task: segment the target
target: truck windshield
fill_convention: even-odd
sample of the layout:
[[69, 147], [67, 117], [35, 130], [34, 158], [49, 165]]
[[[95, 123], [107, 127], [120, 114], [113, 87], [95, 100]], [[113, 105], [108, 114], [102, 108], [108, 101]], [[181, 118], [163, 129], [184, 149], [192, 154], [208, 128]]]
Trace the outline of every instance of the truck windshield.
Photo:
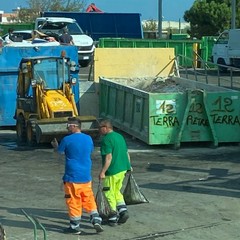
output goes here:
[[227, 44], [229, 39], [229, 33], [227, 32], [223, 32], [219, 37], [217, 40], [217, 44]]
[[63, 86], [63, 82], [68, 82], [69, 80], [69, 66], [64, 59], [42, 59], [41, 60], [37, 60], [34, 66], [34, 79], [43, 84], [44, 89], [61, 89]]
[[63, 33], [63, 29], [66, 28], [68, 29], [69, 33], [69, 34], [74, 35], [79, 35], [84, 34], [82, 29], [80, 27], [76, 22], [68, 23], [70, 22], [44, 22], [40, 28], [40, 31], [46, 32], [50, 31], [58, 33]]

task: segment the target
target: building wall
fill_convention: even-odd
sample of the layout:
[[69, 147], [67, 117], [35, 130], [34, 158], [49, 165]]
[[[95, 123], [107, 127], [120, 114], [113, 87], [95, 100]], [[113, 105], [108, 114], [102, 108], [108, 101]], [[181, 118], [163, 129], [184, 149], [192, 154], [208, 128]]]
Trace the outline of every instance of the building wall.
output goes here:
[[0, 23], [9, 23], [7, 19], [8, 18], [11, 16], [15, 16], [16, 18], [17, 14], [18, 13], [4, 13], [4, 11], [0, 11]]
[[[162, 21], [162, 29], [164, 30], [171, 29], [169, 28], [174, 29], [180, 29], [182, 30], [186, 28], [190, 28], [190, 23], [185, 22], [171, 21]], [[148, 22], [150, 21], [147, 20], [143, 20], [145, 21], [142, 21], [143, 26]], [[158, 27], [158, 21], [154, 21], [156, 25], [157, 29]]]

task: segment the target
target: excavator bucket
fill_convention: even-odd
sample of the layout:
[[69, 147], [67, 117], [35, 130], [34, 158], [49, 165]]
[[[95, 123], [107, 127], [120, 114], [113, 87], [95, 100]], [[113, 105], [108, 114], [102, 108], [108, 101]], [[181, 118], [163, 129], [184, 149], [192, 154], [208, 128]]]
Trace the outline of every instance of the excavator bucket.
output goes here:
[[[67, 127], [67, 119], [49, 119], [47, 120], [43, 120], [37, 121], [35, 126], [36, 134], [36, 142], [38, 143], [42, 143], [49, 142], [54, 138], [58, 139], [56, 140], [61, 140], [64, 136], [68, 134]], [[81, 131], [85, 133], [90, 135], [94, 140], [98, 138], [99, 137], [99, 133], [98, 129], [99, 123], [95, 116], [78, 116], [77, 118], [81, 120]]]

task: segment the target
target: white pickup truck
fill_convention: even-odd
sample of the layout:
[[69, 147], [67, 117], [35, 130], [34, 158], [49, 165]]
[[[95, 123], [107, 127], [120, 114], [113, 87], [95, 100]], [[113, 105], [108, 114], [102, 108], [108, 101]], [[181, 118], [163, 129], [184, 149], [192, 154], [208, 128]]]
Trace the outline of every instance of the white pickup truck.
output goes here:
[[73, 37], [74, 44], [78, 47], [78, 54], [79, 64], [83, 67], [85, 67], [89, 65], [89, 64], [92, 60], [95, 47], [93, 41], [93, 39], [85, 34], [84, 33], [81, 28], [78, 24], [75, 19], [70, 18], [58, 17], [40, 17], [36, 19], [35, 24], [35, 29], [40, 31], [48, 35], [53, 37], [57, 40], [62, 33], [64, 28], [67, 27], [68, 29], [69, 34]]
[[[229, 29], [231, 30], [226, 30], [220, 34], [213, 46], [212, 53], [212, 59], [213, 63], [218, 64], [229, 66], [240, 67], [240, 29]], [[219, 68], [220, 71], [226, 71], [228, 67], [221, 66]]]

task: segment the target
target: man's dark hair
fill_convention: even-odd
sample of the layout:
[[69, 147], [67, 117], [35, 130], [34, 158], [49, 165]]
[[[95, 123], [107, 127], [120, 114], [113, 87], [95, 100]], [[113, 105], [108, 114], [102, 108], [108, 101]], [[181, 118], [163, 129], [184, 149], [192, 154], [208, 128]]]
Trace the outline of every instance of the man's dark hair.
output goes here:
[[113, 127], [112, 123], [110, 119], [103, 119], [102, 121], [101, 119], [100, 125], [105, 126], [109, 128], [113, 129]]
[[78, 125], [79, 128], [81, 128], [81, 123], [80, 119], [79, 119], [75, 117], [69, 117], [68, 120], [69, 125], [70, 124], [74, 124]]
[[66, 27], [63, 28], [63, 33], [68, 33], [68, 28]]
[[14, 29], [13, 28], [9, 28], [8, 31], [8, 33], [13, 33]]

